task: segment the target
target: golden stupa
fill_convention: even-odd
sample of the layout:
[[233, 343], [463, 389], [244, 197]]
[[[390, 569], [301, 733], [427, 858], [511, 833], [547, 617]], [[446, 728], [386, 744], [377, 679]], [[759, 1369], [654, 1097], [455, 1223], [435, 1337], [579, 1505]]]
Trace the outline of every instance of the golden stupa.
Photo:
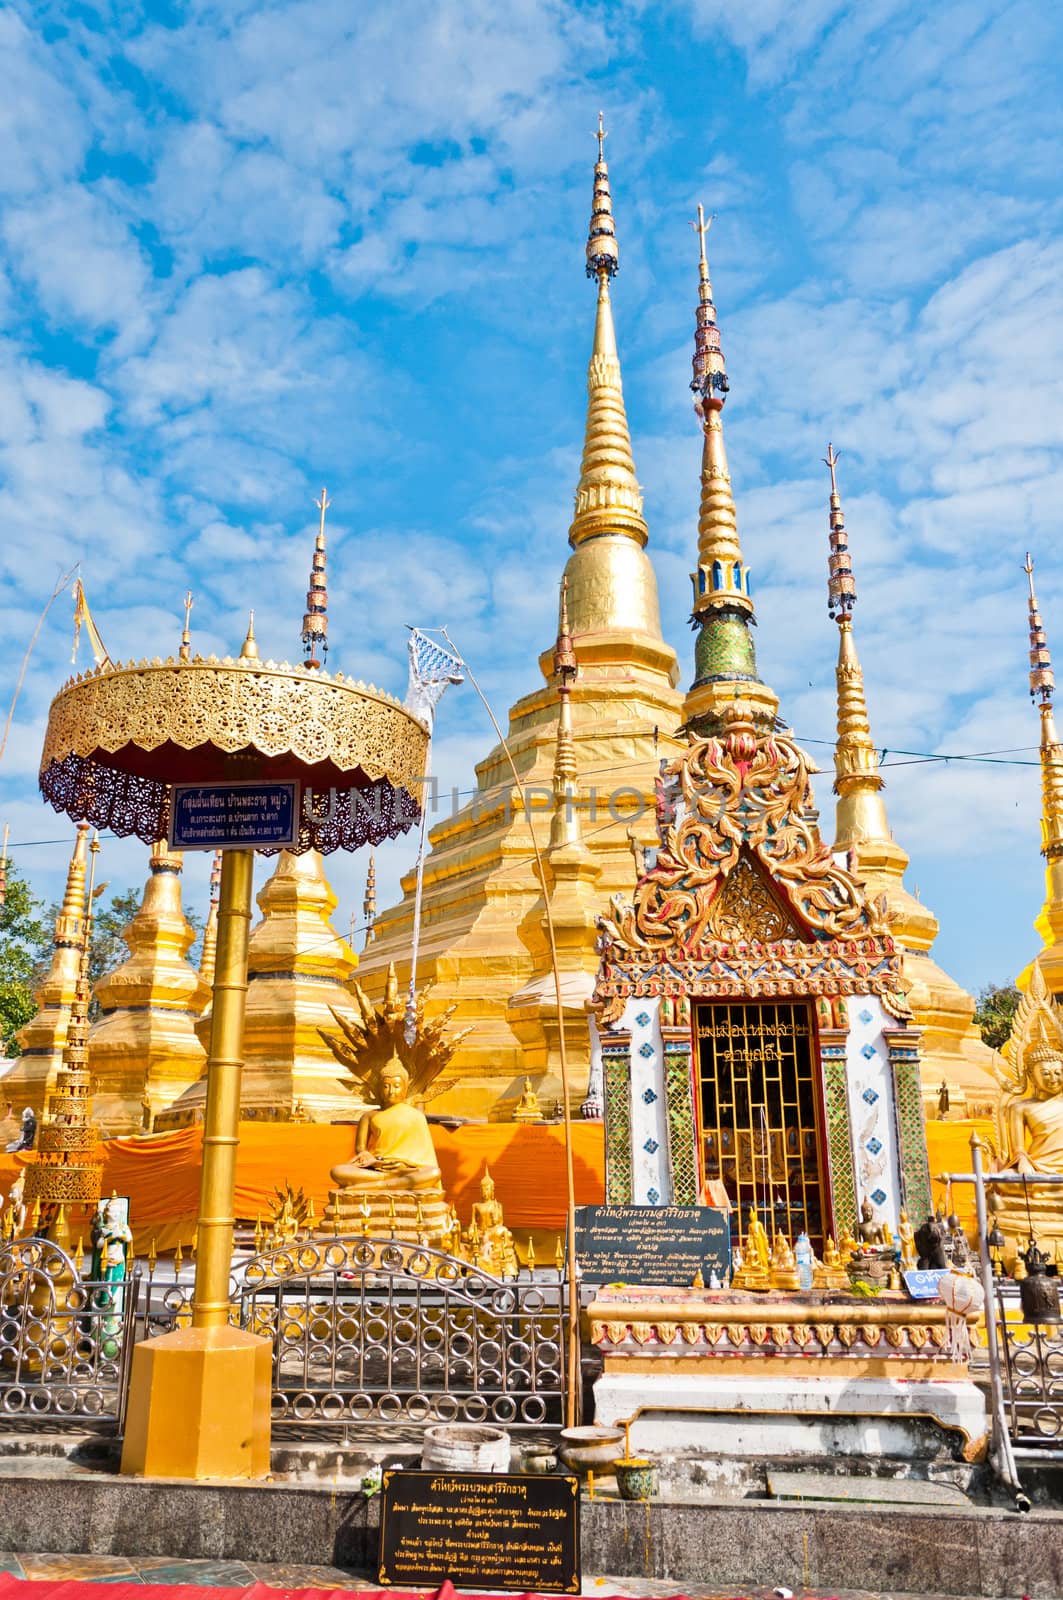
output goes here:
[[831, 476], [829, 609], [839, 628], [839, 649], [836, 673], [838, 710], [834, 792], [837, 796], [834, 852], [845, 852], [857, 877], [865, 884], [870, 898], [885, 896], [889, 931], [904, 949], [903, 969], [908, 1000], [922, 1035], [922, 1089], [925, 1113], [930, 1116], [937, 1105], [942, 1082], [947, 1086], [951, 1111], [965, 1117], [993, 1116], [1000, 1094], [994, 1071], [995, 1055], [972, 1022], [976, 1001], [938, 965], [930, 953], [940, 926], [934, 913], [906, 889], [903, 879], [910, 859], [891, 833], [882, 793], [884, 783], [870, 726], [863, 676], [852, 629], [856, 589], [836, 474], [837, 455], [829, 445], [827, 461]]
[[4, 1078], [4, 1091], [18, 1111], [28, 1105], [40, 1121], [48, 1096], [55, 1090], [58, 1073], [62, 1067], [68, 1029], [79, 976], [84, 920], [89, 823], [80, 823], [68, 870], [62, 906], [55, 920], [52, 957], [47, 971], [34, 995], [39, 1010], [17, 1034], [21, 1054]]
[[[552, 839], [552, 900], [564, 965], [566, 1039], [574, 1105], [585, 1098], [590, 1062], [590, 1034], [583, 1004], [595, 966], [592, 899], [600, 908], [614, 892], [630, 893], [636, 877], [635, 852], [654, 841], [655, 781], [660, 760], [675, 753], [681, 703], [676, 655], [662, 639], [655, 574], [645, 549], [648, 536], [626, 418], [610, 296], [618, 249], [600, 132], [586, 270], [597, 286], [596, 324], [589, 367], [586, 431], [565, 576], [569, 633], [580, 674], [572, 689], [561, 781], [570, 797], [563, 808], [573, 837]], [[560, 1095], [556, 1021], [542, 921], [544, 910], [527, 823], [503, 750], [496, 746], [478, 766], [474, 800], [432, 828], [424, 876], [418, 984], [432, 980], [431, 1010], [456, 1005], [456, 1023], [474, 1026], [457, 1051], [453, 1066], [462, 1086], [441, 1096], [432, 1109], [485, 1115], [515, 1102], [528, 1072], [547, 1104]], [[555, 814], [557, 694], [552, 650], [539, 656], [544, 683], [510, 708], [507, 741], [525, 793], [530, 789], [543, 843]], [[381, 993], [389, 963], [408, 979], [414, 900], [413, 872], [403, 879], [403, 901], [375, 918], [373, 941], [361, 957], [360, 981], [374, 997]]]
[[94, 1081], [94, 1115], [98, 1127], [108, 1136], [149, 1130], [155, 1118], [202, 1076], [207, 1055], [195, 1032], [194, 1017], [200, 982], [196, 971], [186, 959], [196, 934], [183, 913], [181, 895], [182, 856], [158, 840], [150, 854], [150, 873], [140, 907], [122, 935], [129, 950], [128, 958], [97, 982], [94, 993], [101, 1012], [89, 1035], [89, 1059]]
[[[1058, 1000], [1063, 998], [1063, 749], [1055, 726], [1053, 702], [1055, 683], [1050, 654], [1035, 592], [1032, 558], [1027, 554], [1025, 569], [1028, 575], [1029, 593], [1030, 670], [1029, 679], [1031, 698], [1040, 700], [1040, 759], [1042, 775], [1042, 853], [1045, 858], [1045, 901], [1034, 925], [1044, 947], [1033, 959], [1043, 974], [1049, 994]], [[1019, 988], [1028, 991], [1033, 962], [1018, 977]]]

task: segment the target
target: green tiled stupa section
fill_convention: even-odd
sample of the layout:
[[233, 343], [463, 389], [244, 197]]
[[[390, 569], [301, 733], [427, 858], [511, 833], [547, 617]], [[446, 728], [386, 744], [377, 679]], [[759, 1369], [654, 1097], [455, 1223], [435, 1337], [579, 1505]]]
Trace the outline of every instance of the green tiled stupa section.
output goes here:
[[734, 677], [756, 680], [757, 676], [754, 642], [746, 620], [732, 612], [723, 612], [709, 616], [702, 625], [695, 646], [695, 681], [699, 683], [714, 679]]

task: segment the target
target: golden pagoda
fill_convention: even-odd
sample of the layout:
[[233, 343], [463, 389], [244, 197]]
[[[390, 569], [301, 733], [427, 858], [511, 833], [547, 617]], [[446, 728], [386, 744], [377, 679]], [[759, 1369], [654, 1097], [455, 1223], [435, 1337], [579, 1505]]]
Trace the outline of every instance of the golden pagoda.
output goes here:
[[5, 1094], [18, 1109], [28, 1105], [39, 1119], [49, 1096], [56, 1087], [57, 1075], [62, 1066], [68, 1028], [80, 970], [84, 913], [89, 823], [80, 823], [68, 870], [63, 902], [55, 921], [52, 960], [34, 996], [39, 1010], [17, 1034], [21, 1054], [4, 1078]]
[[33, 1158], [25, 1170], [24, 1198], [28, 1206], [39, 1202], [41, 1223], [47, 1228], [49, 1238], [66, 1249], [71, 1244], [70, 1207], [90, 1214], [99, 1200], [102, 1186], [103, 1152], [92, 1113], [92, 1080], [89, 1069], [88, 1046], [90, 993], [88, 971], [95, 862], [100, 847], [95, 835], [90, 846], [92, 861], [88, 890], [82, 897], [80, 924], [82, 930], [77, 978], [62, 1060], [38, 1133]]
[[922, 1035], [922, 1094], [927, 1116], [936, 1108], [942, 1082], [947, 1086], [950, 1108], [968, 1117], [992, 1115], [1000, 1097], [993, 1067], [995, 1052], [983, 1041], [973, 1022], [975, 1000], [936, 963], [930, 953], [940, 926], [934, 913], [906, 889], [903, 880], [910, 858], [894, 838], [887, 820], [878, 752], [872, 739], [862, 671], [852, 627], [857, 593], [836, 474], [837, 456], [830, 444], [826, 460], [831, 480], [830, 509], [829, 610], [839, 629], [839, 649], [836, 673], [838, 710], [834, 792], [837, 796], [834, 852], [845, 852], [851, 869], [865, 885], [870, 898], [885, 895], [890, 932], [903, 948], [903, 971], [908, 1000]]
[[207, 1055], [194, 1030], [194, 1014], [199, 984], [197, 972], [186, 959], [196, 934], [183, 914], [181, 894], [182, 855], [158, 840], [149, 855], [150, 872], [141, 905], [122, 935], [129, 950], [128, 958], [97, 982], [94, 993], [102, 1012], [89, 1033], [89, 1054], [95, 1085], [94, 1109], [97, 1125], [109, 1135], [132, 1133], [151, 1127], [155, 1118], [201, 1077]]
[[[1029, 583], [1030, 687], [1031, 699], [1039, 699], [1040, 729], [1040, 757], [1042, 776], [1042, 853], [1045, 858], [1046, 899], [1034, 925], [1042, 940], [1043, 948], [1034, 959], [1044, 976], [1049, 994], [1058, 1000], [1063, 998], [1063, 746], [1059, 741], [1054, 719], [1053, 699], [1055, 683], [1048, 644], [1036, 597], [1031, 556], [1027, 553], [1025, 568]], [[1019, 975], [1018, 984], [1024, 991], [1028, 990], [1033, 962]]]
[[[645, 548], [648, 536], [626, 418], [610, 293], [619, 258], [601, 126], [585, 264], [598, 293], [589, 370], [586, 430], [565, 574], [569, 631], [580, 672], [569, 699], [570, 810], [599, 877], [598, 898], [632, 890], [636, 875], [635, 852], [654, 839], [655, 782], [660, 760], [676, 753], [680, 705], [677, 657], [661, 636], [656, 579]], [[529, 1070], [547, 1101], [560, 1095], [558, 1051], [535, 986], [548, 972], [541, 889], [537, 879], [523, 796], [515, 794], [505, 753], [497, 746], [478, 765], [473, 801], [432, 827], [425, 869], [418, 983], [432, 980], [431, 1012], [456, 1004], [456, 1023], [475, 1026], [458, 1048], [453, 1065], [462, 1087], [440, 1095], [433, 1109], [487, 1115], [514, 1101]], [[544, 836], [555, 811], [555, 763], [558, 690], [552, 650], [539, 656], [544, 682], [510, 708], [507, 744]], [[378, 997], [391, 962], [408, 979], [414, 899], [413, 872], [403, 879], [403, 901], [376, 917], [373, 941], [361, 958], [360, 981]], [[584, 1100], [590, 1063], [588, 1018], [576, 1004], [566, 1009], [565, 1026], [574, 1105]], [[592, 968], [593, 924], [579, 913], [566, 959], [575, 978]], [[555, 895], [585, 886], [585, 865], [566, 880], [572, 862], [555, 857]]]
[[214, 851], [211, 871], [208, 915], [203, 931], [196, 992], [193, 1002], [193, 1009], [199, 1016], [207, 1009], [211, 1002], [215, 968], [222, 855], [221, 851]]

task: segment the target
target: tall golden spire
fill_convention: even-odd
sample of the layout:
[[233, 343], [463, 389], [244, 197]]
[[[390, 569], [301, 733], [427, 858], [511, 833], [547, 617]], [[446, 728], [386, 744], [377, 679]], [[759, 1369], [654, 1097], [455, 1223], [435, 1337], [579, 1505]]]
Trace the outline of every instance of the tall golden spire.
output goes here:
[[303, 619], [302, 639], [306, 668], [313, 670], [321, 668], [328, 651], [327, 630], [327, 592], [325, 526], [325, 515], [331, 504], [323, 486], [320, 498], [314, 501], [320, 512], [319, 530], [316, 538], [307, 596], [307, 609]]
[[[714, 732], [720, 723], [750, 717], [771, 725], [777, 710], [777, 699], [759, 680], [750, 625], [756, 621], [749, 589], [749, 572], [743, 558], [722, 427], [722, 412], [729, 387], [704, 243], [713, 218], [706, 219], [700, 204], [694, 228], [699, 236], [699, 288], [691, 387], [703, 434], [697, 570], [691, 576], [693, 588], [692, 626], [699, 632], [695, 646], [695, 679], [685, 706], [686, 722], [696, 731]], [[741, 692], [737, 685], [751, 686]]]
[[586, 274], [599, 284], [593, 348], [588, 370], [588, 407], [580, 477], [575, 496], [575, 513], [568, 538], [574, 548], [597, 535], [623, 533], [645, 546], [649, 533], [642, 513], [642, 493], [636, 477], [625, 407], [608, 283], [618, 270], [619, 256], [604, 149], [605, 129], [599, 112], [598, 160], [595, 166], [592, 211], [586, 254]]
[[837, 740], [835, 750], [835, 792], [838, 796], [835, 848], [848, 850], [861, 841], [891, 838], [881, 791], [885, 783], [880, 773], [878, 754], [871, 735], [863, 674], [855, 644], [852, 617], [857, 595], [836, 474], [838, 456], [829, 442], [826, 463], [831, 479], [828, 608], [839, 629], [839, 650], [836, 671], [837, 695]]
[[[1050, 653], [1035, 591], [1032, 558], [1028, 552], [1024, 568], [1028, 578], [1029, 642], [1029, 683], [1031, 698], [1039, 701], [1042, 786], [1041, 850], [1046, 860], [1046, 897], [1035, 926], [1046, 946], [1037, 958], [1050, 990], [1057, 998], [1063, 995], [1063, 751], [1055, 724], [1053, 701], [1055, 682]], [[1020, 987], [1025, 987], [1031, 971], [1028, 967], [1019, 978]]]
[[198, 1016], [202, 1014], [211, 1002], [215, 969], [222, 858], [222, 851], [214, 851], [210, 876], [210, 887], [208, 915], [204, 926], [196, 992], [193, 1002], [193, 1008]]

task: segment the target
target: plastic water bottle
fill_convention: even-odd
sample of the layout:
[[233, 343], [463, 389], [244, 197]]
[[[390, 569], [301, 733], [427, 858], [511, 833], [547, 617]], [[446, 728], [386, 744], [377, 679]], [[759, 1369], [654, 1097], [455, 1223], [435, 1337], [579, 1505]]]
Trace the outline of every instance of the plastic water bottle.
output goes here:
[[814, 1256], [809, 1237], [803, 1230], [799, 1235], [794, 1248], [794, 1257], [802, 1290], [811, 1290], [813, 1286], [813, 1270]]

